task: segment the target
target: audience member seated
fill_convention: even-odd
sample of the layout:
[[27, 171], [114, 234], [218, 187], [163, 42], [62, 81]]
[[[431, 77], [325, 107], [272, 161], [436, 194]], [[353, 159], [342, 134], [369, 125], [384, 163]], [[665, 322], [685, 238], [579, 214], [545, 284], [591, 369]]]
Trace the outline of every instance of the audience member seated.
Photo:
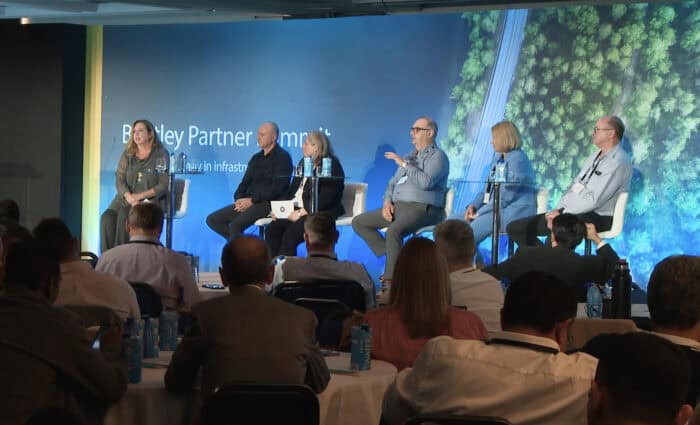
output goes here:
[[19, 206], [15, 200], [9, 199], [5, 199], [0, 201], [0, 222], [4, 222], [9, 221], [19, 223], [20, 219], [20, 215]]
[[[547, 224], [551, 233], [551, 246], [539, 246], [535, 247], [521, 246], [512, 257], [501, 263], [487, 267], [483, 270], [499, 279], [507, 278], [512, 281], [521, 275], [533, 271], [542, 271], [557, 277], [575, 289], [577, 300], [584, 303], [586, 296], [586, 284], [592, 282], [604, 283], [612, 274], [619, 257], [613, 249], [610, 244], [600, 239], [594, 225], [589, 223], [584, 224], [578, 217], [572, 214], [565, 213], [557, 216]], [[579, 245], [584, 237], [595, 243], [597, 248], [596, 255], [580, 256], [573, 251]]]
[[411, 368], [400, 372], [385, 394], [382, 416], [392, 425], [402, 424], [415, 415], [478, 415], [502, 417], [516, 425], [584, 425], [586, 421], [586, 408], [587, 396], [598, 360], [584, 352], [569, 355], [562, 352], [567, 343], [568, 327], [575, 318], [577, 307], [573, 291], [557, 278], [538, 272], [523, 275], [512, 284], [506, 293], [501, 316], [502, 332], [495, 332], [490, 341], [462, 341], [442, 336], [429, 340]]
[[182, 308], [189, 309], [195, 303], [199, 301], [199, 291], [195, 282], [191, 268], [186, 258], [182, 255], [163, 246], [159, 241], [162, 230], [163, 218], [163, 212], [159, 206], [153, 203], [140, 203], [133, 206], [129, 212], [127, 225], [127, 229], [130, 236], [129, 242], [106, 251], [100, 258], [96, 267], [97, 271], [108, 273], [130, 282], [143, 282], [151, 285], [161, 297], [164, 308]]
[[[311, 311], [266, 295], [263, 288], [272, 281], [273, 270], [268, 249], [264, 242], [252, 236], [237, 236], [227, 243], [222, 251], [220, 271], [222, 282], [230, 291], [229, 295], [206, 300], [194, 306], [192, 313], [193, 323], [174, 354], [165, 376], [165, 384], [168, 391], [179, 394], [190, 391], [198, 384], [204, 397], [211, 395], [216, 388], [238, 382], [294, 384], [307, 384], [317, 393], [322, 392], [328, 384], [330, 374], [315, 339], [316, 318]], [[197, 375], [201, 366], [201, 386]]]
[[60, 261], [61, 277], [61, 283], [55, 305], [95, 305], [107, 307], [115, 311], [120, 318], [125, 319], [129, 317], [140, 319], [140, 312], [135, 292], [127, 281], [110, 274], [100, 272], [93, 270], [90, 264], [80, 259], [79, 241], [73, 237], [70, 231], [64, 222], [57, 218], [49, 218], [41, 221], [33, 230], [34, 236], [47, 245], [51, 253]]
[[690, 372], [689, 365], [682, 350], [673, 344], [659, 337], [643, 332], [600, 335], [589, 342], [593, 352], [598, 358], [598, 364], [594, 379], [591, 383], [588, 405], [588, 425], [684, 425], [692, 413], [692, 407], [685, 402]]
[[388, 361], [393, 364], [400, 370], [411, 366], [422, 348], [429, 339], [441, 335], [447, 335], [460, 339], [486, 339], [487, 332], [478, 316], [463, 309], [450, 306], [450, 283], [447, 263], [444, 257], [432, 241], [424, 238], [411, 238], [400, 251], [397, 260], [389, 297], [389, 306], [373, 310], [365, 315], [364, 321], [369, 324], [372, 332], [371, 349], [372, 358]]
[[121, 341], [121, 329], [117, 326], [109, 329], [101, 338], [101, 352], [94, 351], [85, 330], [78, 324], [75, 316], [66, 311], [52, 307], [60, 286], [60, 265], [44, 243], [32, 239], [14, 244], [7, 255], [5, 293], [0, 298], [0, 365], [0, 422], [4, 425], [24, 424], [35, 412], [45, 408], [64, 407], [87, 423], [99, 424], [108, 405], [120, 399], [127, 387], [126, 369], [119, 360]]
[[316, 196], [318, 211], [325, 212], [335, 218], [339, 217], [345, 212], [342, 202], [342, 197], [344, 189], [344, 171], [337, 157], [333, 155], [330, 142], [325, 134], [320, 131], [311, 131], [306, 138], [303, 147], [303, 157], [297, 165], [296, 172], [287, 192], [286, 198], [294, 201], [295, 210], [291, 212], [287, 218], [276, 218], [267, 228], [265, 238], [273, 257], [279, 255], [296, 256], [297, 246], [303, 241], [304, 221], [312, 209], [312, 180], [303, 176], [304, 158], [311, 158], [314, 170], [319, 173], [321, 169], [323, 158], [331, 158], [331, 178], [322, 179], [318, 180], [318, 190]]
[[350, 261], [339, 261], [335, 252], [335, 246], [338, 240], [339, 234], [337, 230], [334, 217], [326, 213], [316, 213], [308, 216], [304, 223], [304, 239], [308, 253], [307, 258], [297, 257], [288, 257], [276, 265], [273, 281], [274, 287], [284, 281], [306, 281], [316, 279], [334, 279], [355, 281], [364, 287], [366, 295], [366, 309], [372, 308], [375, 304], [375, 295], [374, 284], [365, 267], [361, 263]]
[[502, 287], [500, 282], [492, 276], [475, 268], [473, 261], [476, 245], [474, 235], [470, 224], [460, 220], [450, 219], [437, 225], [434, 231], [435, 242], [447, 259], [450, 274], [451, 296], [451, 305], [456, 306], [462, 306], [479, 316], [489, 332], [500, 331], [500, 312], [503, 305], [504, 296]]
[[0, 258], [0, 292], [3, 287], [4, 265], [5, 258], [11, 246], [16, 243], [21, 241], [25, 241], [31, 238], [31, 234], [27, 229], [16, 222], [11, 220], [0, 222], [0, 226], [2, 226], [2, 231], [0, 231], [0, 244], [2, 244], [4, 254]]
[[666, 339], [679, 346], [685, 353], [690, 361], [691, 373], [691, 380], [686, 402], [694, 406], [700, 401], [700, 256], [679, 255], [666, 258], [656, 265], [650, 277], [648, 285], [648, 305], [652, 326], [652, 331], [657, 335]]

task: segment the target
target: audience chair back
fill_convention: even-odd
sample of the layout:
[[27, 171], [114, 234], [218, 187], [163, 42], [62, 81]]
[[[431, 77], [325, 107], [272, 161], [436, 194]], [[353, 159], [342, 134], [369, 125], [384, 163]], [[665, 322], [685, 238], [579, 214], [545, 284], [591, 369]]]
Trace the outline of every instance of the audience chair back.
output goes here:
[[298, 298], [294, 300], [294, 304], [312, 311], [316, 316], [318, 323], [316, 330], [316, 336], [320, 346], [335, 349], [339, 348], [342, 337], [344, 323], [345, 319], [352, 315], [352, 310], [345, 304], [337, 300], [333, 300], [313, 298]]
[[156, 293], [152, 286], [147, 283], [141, 282], [129, 282], [136, 294], [138, 304], [142, 316], [148, 316], [154, 318], [159, 318], [163, 310], [162, 301], [160, 295]]
[[336, 226], [348, 226], [352, 224], [353, 218], [365, 212], [366, 206], [366, 200], [368, 185], [367, 183], [361, 183], [349, 182], [345, 184], [342, 199], [342, 203], [345, 210], [345, 214], [339, 217], [336, 221]]
[[98, 261], [98, 257], [95, 253], [87, 251], [83, 251], [81, 252], [80, 253], [80, 257], [81, 261], [86, 261], [92, 266], [93, 270], [96, 266]]
[[290, 281], [284, 282], [275, 288], [274, 295], [288, 302], [293, 302], [299, 298], [313, 298], [329, 300], [336, 300], [341, 302], [353, 310], [357, 310], [362, 312], [366, 311], [365, 296], [364, 290], [360, 284], [351, 280], [319, 279], [305, 281]]
[[[611, 239], [619, 236], [622, 232], [625, 216], [626, 206], [628, 201], [629, 193], [627, 192], [621, 192], [618, 196], [614, 209], [611, 228], [607, 231], [599, 232], [598, 234], [601, 239]], [[591, 241], [587, 239], [585, 241], [585, 254], [590, 255], [592, 251]]]
[[188, 207], [188, 199], [189, 195], [190, 179], [175, 179], [174, 183], [175, 199], [175, 213], [172, 217], [176, 219], [181, 219], [186, 215]]
[[425, 416], [419, 416], [411, 419], [404, 425], [511, 425], [511, 422], [503, 418], [487, 416], [433, 416], [427, 415]]
[[609, 333], [622, 334], [639, 330], [634, 321], [627, 319], [601, 319], [577, 318], [572, 324], [569, 330], [568, 337], [567, 351], [573, 351], [581, 349], [586, 343], [594, 337], [600, 334], [611, 334]]
[[281, 424], [290, 425], [319, 425], [319, 399], [307, 385], [262, 384], [241, 383], [227, 386], [218, 390], [210, 397], [205, 400], [201, 411], [201, 425], [275, 425]]

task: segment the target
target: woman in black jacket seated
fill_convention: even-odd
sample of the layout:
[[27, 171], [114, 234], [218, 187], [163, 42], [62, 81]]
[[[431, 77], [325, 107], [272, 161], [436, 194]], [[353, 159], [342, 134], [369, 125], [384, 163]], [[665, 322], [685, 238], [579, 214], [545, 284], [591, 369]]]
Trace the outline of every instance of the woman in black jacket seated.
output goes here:
[[[302, 173], [304, 158], [302, 158], [297, 166], [295, 174], [286, 197], [295, 201], [295, 210], [289, 214], [287, 219], [276, 219], [267, 227], [266, 240], [272, 255], [296, 256], [297, 245], [304, 240], [304, 222], [306, 217], [311, 211], [311, 201], [312, 183], [310, 178], [305, 178]], [[322, 160], [325, 156], [331, 159], [331, 178], [320, 178], [318, 186], [318, 212], [325, 212], [336, 218], [345, 213], [342, 203], [342, 198], [344, 187], [344, 171], [338, 159], [333, 155], [329, 140], [324, 133], [317, 131], [311, 131], [307, 136], [303, 146], [303, 156], [312, 158], [313, 165], [317, 175], [320, 174]]]

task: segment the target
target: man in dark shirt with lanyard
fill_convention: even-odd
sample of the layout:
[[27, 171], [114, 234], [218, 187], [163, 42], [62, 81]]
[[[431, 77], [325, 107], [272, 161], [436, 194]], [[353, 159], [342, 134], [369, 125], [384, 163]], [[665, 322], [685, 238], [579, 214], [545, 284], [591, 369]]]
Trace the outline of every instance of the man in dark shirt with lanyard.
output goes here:
[[211, 213], [206, 220], [208, 226], [227, 240], [240, 234], [257, 220], [267, 216], [270, 211], [270, 201], [279, 199], [288, 189], [292, 168], [291, 155], [278, 145], [279, 131], [277, 124], [273, 122], [265, 122], [258, 127], [257, 137], [258, 145], [262, 150], [254, 155], [249, 162], [245, 174], [234, 195], [234, 203]]
[[621, 119], [615, 116], [605, 116], [598, 120], [592, 134], [592, 142], [600, 150], [592, 154], [585, 162], [582, 170], [577, 176], [568, 190], [560, 199], [556, 208], [546, 213], [513, 221], [507, 227], [507, 234], [520, 246], [537, 246], [542, 244], [536, 236], [547, 236], [549, 231], [547, 223], [563, 212], [575, 214], [585, 223], [593, 223], [598, 231], [605, 231], [611, 228], [613, 214], [618, 195], [622, 192], [628, 192], [632, 173], [632, 166], [629, 156], [620, 145], [625, 128]]

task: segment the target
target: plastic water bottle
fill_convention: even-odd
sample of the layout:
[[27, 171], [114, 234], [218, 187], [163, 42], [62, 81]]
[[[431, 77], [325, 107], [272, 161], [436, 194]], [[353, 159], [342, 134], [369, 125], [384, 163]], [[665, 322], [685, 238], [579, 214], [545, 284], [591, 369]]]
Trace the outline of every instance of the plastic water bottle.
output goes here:
[[325, 157], [322, 159], [322, 163], [321, 176], [324, 177], [330, 177], [332, 174], [332, 161], [330, 157]]
[[507, 166], [504, 159], [504, 155], [501, 155], [496, 164], [494, 176], [494, 182], [498, 183], [502, 183], [506, 182], [507, 170]]
[[182, 151], [179, 155], [178, 162], [178, 171], [181, 172], [185, 172], [187, 171], [186, 166], [187, 168], [187, 155], [183, 152]]
[[122, 349], [122, 356], [127, 365], [128, 371], [128, 377], [129, 383], [135, 384], [141, 382], [141, 371], [142, 355], [143, 353], [141, 341], [138, 331], [138, 325], [133, 318], [128, 318], [124, 325], [124, 329]]
[[365, 323], [360, 326], [353, 326], [351, 332], [351, 362], [350, 366], [351, 370], [369, 370], [371, 367], [371, 331], [368, 324]]
[[304, 157], [303, 162], [303, 176], [306, 177], [312, 177], [313, 175], [313, 165], [312, 158], [310, 157]]
[[170, 165], [169, 170], [170, 174], [172, 174], [178, 172], [177, 167], [177, 158], [175, 154], [171, 152], [170, 157]]
[[175, 351], [177, 347], [178, 324], [179, 316], [177, 311], [173, 310], [163, 310], [160, 317], [159, 324], [159, 342], [160, 350], [167, 351]]
[[144, 321], [143, 342], [143, 358], [155, 358], [159, 357], [158, 342], [159, 329], [158, 326], [158, 319], [155, 318], [145, 317]]
[[631, 287], [632, 283], [630, 274], [629, 265], [625, 259], [619, 259], [613, 275], [612, 286], [612, 312], [613, 318], [626, 319], [631, 318]]
[[601, 291], [597, 284], [591, 283], [588, 288], [587, 293], [586, 313], [589, 318], [601, 318], [603, 309], [603, 299]]

